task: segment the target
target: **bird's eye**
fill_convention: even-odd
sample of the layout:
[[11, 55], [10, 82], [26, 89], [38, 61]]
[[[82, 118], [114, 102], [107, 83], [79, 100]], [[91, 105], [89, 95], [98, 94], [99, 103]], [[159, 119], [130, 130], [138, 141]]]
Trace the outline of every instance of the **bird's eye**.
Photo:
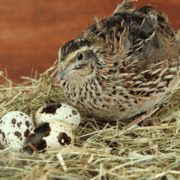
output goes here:
[[78, 53], [77, 58], [76, 58], [78, 61], [83, 60], [84, 56], [83, 53]]

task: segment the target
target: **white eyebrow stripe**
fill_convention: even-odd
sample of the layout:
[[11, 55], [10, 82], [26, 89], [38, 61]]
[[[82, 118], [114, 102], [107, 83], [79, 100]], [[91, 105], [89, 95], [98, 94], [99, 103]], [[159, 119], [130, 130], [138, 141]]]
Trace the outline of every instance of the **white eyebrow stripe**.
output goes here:
[[66, 57], [66, 61], [68, 62], [72, 59], [76, 57], [77, 53], [86, 51], [86, 50], [90, 48], [86, 46], [84, 46], [82, 47], [76, 51], [71, 53]]

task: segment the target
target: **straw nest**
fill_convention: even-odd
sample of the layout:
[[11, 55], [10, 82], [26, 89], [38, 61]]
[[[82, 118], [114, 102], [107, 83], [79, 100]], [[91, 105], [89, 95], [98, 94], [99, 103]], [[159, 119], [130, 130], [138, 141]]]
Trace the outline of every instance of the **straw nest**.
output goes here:
[[[152, 117], [158, 122], [158, 126], [143, 126], [141, 122], [125, 129], [126, 123], [117, 122], [111, 123], [103, 121], [99, 122], [91, 118], [83, 117], [80, 125], [76, 133], [76, 137], [75, 144], [57, 149], [49, 149], [44, 153], [35, 152], [31, 155], [24, 152], [18, 153], [7, 148], [0, 147], [0, 179], [44, 180], [55, 180], [59, 179], [63, 180], [70, 179], [76, 180], [97, 179], [111, 180], [148, 179], [162, 179], [166, 180], [180, 179], [180, 168], [179, 164], [180, 158], [180, 142], [179, 138], [180, 116], [179, 108], [180, 104], [180, 91], [178, 87], [176, 92], [171, 96]], [[0, 86], [0, 118], [8, 112], [15, 110], [23, 111], [33, 119], [36, 111], [42, 106], [47, 103], [56, 102], [66, 102], [58, 82], [54, 78], [57, 71], [57, 65], [58, 61], [56, 61], [53, 66], [42, 74], [37, 79], [37, 73], [34, 78], [30, 77], [22, 77], [25, 81], [20, 84], [15, 84], [7, 78], [6, 73], [0, 72], [0, 76], [4, 79], [3, 85]]]

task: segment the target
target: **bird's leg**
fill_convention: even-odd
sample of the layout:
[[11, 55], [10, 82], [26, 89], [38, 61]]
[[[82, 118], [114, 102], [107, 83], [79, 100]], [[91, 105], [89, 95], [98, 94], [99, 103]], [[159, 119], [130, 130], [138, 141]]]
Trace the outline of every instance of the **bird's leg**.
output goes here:
[[145, 125], [149, 124], [153, 125], [157, 125], [157, 121], [155, 124], [155, 121], [152, 119], [146, 120], [146, 118], [148, 118], [155, 112], [160, 108], [158, 107], [159, 108], [149, 110], [144, 113], [144, 114], [140, 116], [136, 119], [126, 125], [125, 129], [127, 129], [134, 125], [139, 123], [143, 121], [144, 126]]
[[148, 118], [147, 120], [143, 120], [143, 122], [142, 122], [144, 126], [149, 126], [150, 125], [154, 126], [158, 126], [158, 124], [156, 120], [152, 119], [150, 118], [152, 117]]

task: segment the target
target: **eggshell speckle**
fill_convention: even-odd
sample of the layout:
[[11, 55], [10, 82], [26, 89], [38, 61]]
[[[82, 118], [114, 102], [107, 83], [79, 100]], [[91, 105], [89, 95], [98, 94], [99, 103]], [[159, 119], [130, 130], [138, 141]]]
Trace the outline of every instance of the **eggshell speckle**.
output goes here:
[[29, 134], [27, 142], [32, 144], [38, 151], [43, 150], [47, 148], [58, 148], [62, 146], [67, 145], [74, 143], [75, 138], [75, 134], [72, 127], [69, 123], [62, 121], [58, 120], [54, 120], [54, 121], [47, 122], [43, 122], [37, 125], [33, 131]]
[[21, 151], [23, 147], [26, 143], [27, 138], [30, 132], [34, 127], [34, 125], [32, 119], [26, 114], [20, 111], [11, 111], [3, 116], [0, 120], [0, 139], [1, 143], [4, 147], [8, 147], [17, 151]]
[[78, 127], [81, 119], [79, 112], [73, 107], [67, 104], [63, 103], [51, 103], [42, 107], [37, 111], [35, 116], [36, 120], [36, 124], [38, 124], [42, 122], [48, 122], [52, 120], [59, 120], [67, 122], [72, 126], [74, 130]]

